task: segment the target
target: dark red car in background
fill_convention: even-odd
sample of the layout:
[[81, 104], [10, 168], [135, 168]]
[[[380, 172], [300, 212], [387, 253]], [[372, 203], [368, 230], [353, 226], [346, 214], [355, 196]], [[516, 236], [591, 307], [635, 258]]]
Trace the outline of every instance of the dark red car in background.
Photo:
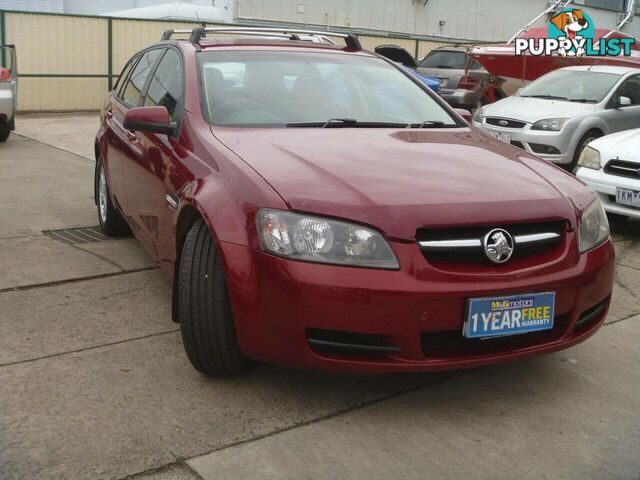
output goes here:
[[131, 230], [173, 281], [173, 320], [180, 323], [186, 353], [197, 370], [225, 375], [245, 370], [251, 359], [317, 370], [366, 373], [423, 371], [481, 366], [558, 350], [585, 340], [602, 325], [610, 303], [615, 258], [606, 217], [596, 194], [570, 175], [524, 151], [486, 137], [399, 66], [375, 54], [363, 51], [354, 36], [324, 32], [320, 34], [344, 38], [346, 47], [310, 41], [318, 32], [261, 29], [195, 29], [188, 40], [172, 40], [168, 31], [161, 42], [140, 52], [126, 65], [114, 90], [107, 97], [96, 142], [96, 200], [102, 231], [112, 236]]

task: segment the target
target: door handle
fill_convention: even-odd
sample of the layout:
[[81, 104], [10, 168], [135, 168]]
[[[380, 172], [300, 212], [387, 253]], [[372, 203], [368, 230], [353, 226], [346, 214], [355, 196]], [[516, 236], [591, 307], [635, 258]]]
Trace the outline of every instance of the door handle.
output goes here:
[[128, 131], [127, 132], [127, 137], [129, 141], [134, 142], [138, 141], [138, 137], [137, 136], [134, 132]]

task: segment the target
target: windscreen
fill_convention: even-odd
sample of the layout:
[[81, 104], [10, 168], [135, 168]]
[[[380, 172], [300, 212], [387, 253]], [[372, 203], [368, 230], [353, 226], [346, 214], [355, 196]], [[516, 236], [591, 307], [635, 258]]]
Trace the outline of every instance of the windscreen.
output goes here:
[[199, 54], [202, 95], [209, 121], [214, 125], [267, 127], [319, 126], [331, 121], [349, 121], [348, 125], [361, 126], [382, 126], [386, 123], [402, 125], [433, 125], [454, 127], [460, 125], [443, 107], [403, 72], [380, 58], [321, 52], [294, 52], [290, 51], [231, 51], [203, 52]]
[[593, 103], [599, 103], [603, 100], [620, 79], [622, 75], [608, 73], [572, 70], [556, 70], [533, 82], [521, 90], [517, 95], [523, 97], [545, 98], [563, 101], [571, 101]]

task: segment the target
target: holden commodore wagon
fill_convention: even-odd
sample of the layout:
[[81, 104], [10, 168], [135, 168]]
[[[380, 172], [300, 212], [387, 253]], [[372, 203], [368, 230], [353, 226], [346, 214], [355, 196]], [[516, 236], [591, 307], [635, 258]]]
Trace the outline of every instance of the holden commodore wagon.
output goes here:
[[[212, 374], [233, 374], [243, 371], [255, 360], [315, 370], [361, 373], [405, 372], [477, 367], [555, 351], [577, 344], [594, 334], [604, 321], [611, 298], [614, 255], [606, 216], [595, 192], [565, 172], [531, 154], [484, 135], [414, 77], [388, 59], [362, 50], [356, 36], [325, 32], [346, 45], [307, 41], [319, 32], [231, 27], [165, 33], [161, 42], [138, 53], [128, 62], [105, 102], [96, 143], [95, 197], [101, 229], [109, 236], [131, 231], [173, 282], [173, 320], [180, 324], [186, 355], [197, 370]], [[189, 39], [175, 40], [187, 32]]]

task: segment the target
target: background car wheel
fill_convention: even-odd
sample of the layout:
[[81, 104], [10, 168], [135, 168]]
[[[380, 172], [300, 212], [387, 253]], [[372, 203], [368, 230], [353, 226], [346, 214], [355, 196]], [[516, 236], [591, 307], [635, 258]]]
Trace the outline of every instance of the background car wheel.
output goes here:
[[129, 229], [127, 223], [113, 205], [110, 198], [109, 189], [103, 163], [100, 157], [96, 161], [95, 180], [95, 200], [97, 207], [100, 226], [102, 232], [108, 236], [121, 236], [129, 233]]
[[0, 125], [0, 142], [5, 142], [9, 138], [11, 131], [15, 130], [15, 114], [11, 119], [10, 121], [5, 124]]
[[249, 359], [243, 355], [239, 348], [221, 256], [204, 221], [198, 219], [188, 232], [183, 246], [178, 273], [179, 317], [184, 348], [191, 363], [197, 370], [208, 374], [223, 375], [233, 375], [245, 371], [250, 365]]
[[580, 156], [584, 148], [591, 142], [596, 139], [601, 137], [602, 133], [596, 130], [590, 130], [581, 138], [574, 153], [574, 156], [571, 163], [567, 166], [567, 170], [571, 172], [577, 165]]

